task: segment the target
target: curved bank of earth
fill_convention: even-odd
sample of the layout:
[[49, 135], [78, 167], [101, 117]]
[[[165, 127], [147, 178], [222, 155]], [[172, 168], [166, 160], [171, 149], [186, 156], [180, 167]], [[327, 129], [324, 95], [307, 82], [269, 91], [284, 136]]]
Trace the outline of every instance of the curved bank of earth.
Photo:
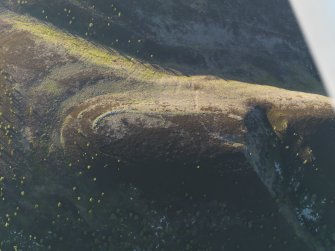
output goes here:
[[0, 14], [0, 47], [1, 89], [5, 90], [0, 99], [1, 180], [2, 184], [1, 236], [5, 236], [1, 243], [4, 249], [15, 247], [24, 250], [44, 250], [48, 247], [54, 250], [172, 250], [332, 250], [335, 241], [334, 216], [334, 192], [332, 163], [335, 132], [334, 116], [329, 99], [323, 96], [285, 90], [273, 87], [226, 80], [210, 76], [195, 76], [187, 77], [177, 73], [172, 74], [158, 67], [121, 55], [117, 52], [97, 46], [28, 17], [2, 10]]

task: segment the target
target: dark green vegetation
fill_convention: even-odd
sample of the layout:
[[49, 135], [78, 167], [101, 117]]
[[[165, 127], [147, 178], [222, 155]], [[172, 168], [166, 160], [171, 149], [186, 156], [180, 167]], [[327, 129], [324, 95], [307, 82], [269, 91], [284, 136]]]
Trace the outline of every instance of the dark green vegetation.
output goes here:
[[[319, 81], [287, 3], [283, 1], [253, 1], [252, 5], [244, 1], [114, 1], [20, 1], [1, 1], [0, 18], [0, 168], [1, 195], [0, 208], [0, 238], [2, 250], [114, 250], [118, 251], [183, 250], [215, 251], [220, 250], [285, 250], [294, 251], [333, 250], [335, 241], [333, 172], [332, 168], [335, 133], [334, 115], [328, 98], [319, 95], [295, 92], [260, 84], [266, 83], [289, 89], [322, 92]], [[247, 80], [258, 84], [243, 83], [235, 80]]]

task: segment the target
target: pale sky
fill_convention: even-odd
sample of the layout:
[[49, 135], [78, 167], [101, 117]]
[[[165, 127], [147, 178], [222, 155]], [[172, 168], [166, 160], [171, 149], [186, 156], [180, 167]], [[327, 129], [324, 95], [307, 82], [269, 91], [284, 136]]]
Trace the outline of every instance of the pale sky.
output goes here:
[[304, 34], [305, 37], [322, 77], [324, 83], [329, 94], [335, 101], [335, 0], [290, 0], [292, 6], [294, 10]]

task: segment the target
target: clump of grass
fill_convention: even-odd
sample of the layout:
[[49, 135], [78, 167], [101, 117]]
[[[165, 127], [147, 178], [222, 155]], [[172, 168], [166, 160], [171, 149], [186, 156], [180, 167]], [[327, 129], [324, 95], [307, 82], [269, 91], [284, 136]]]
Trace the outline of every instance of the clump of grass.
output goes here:
[[57, 82], [53, 81], [48, 81], [44, 83], [37, 88], [37, 91], [41, 93], [53, 96], [57, 96], [61, 94], [63, 89], [61, 87]]

